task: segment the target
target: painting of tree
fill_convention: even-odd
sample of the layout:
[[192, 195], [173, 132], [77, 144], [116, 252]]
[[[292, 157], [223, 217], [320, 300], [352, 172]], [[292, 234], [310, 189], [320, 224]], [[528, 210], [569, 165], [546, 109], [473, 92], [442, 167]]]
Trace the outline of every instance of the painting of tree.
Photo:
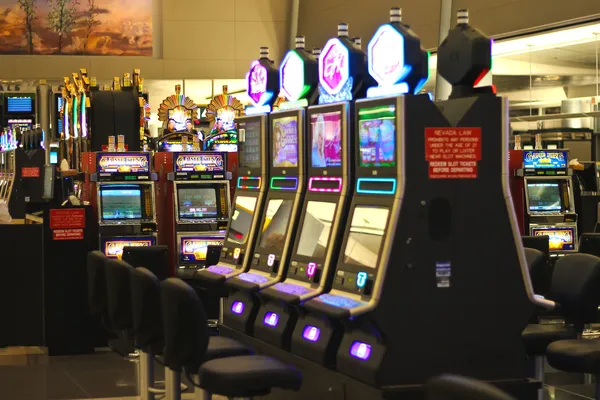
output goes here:
[[29, 54], [33, 54], [34, 50], [33, 41], [33, 22], [36, 18], [36, 4], [37, 0], [18, 0], [17, 3], [22, 11], [26, 14], [24, 20], [26, 26], [27, 34], [27, 42], [28, 46]]
[[62, 53], [63, 39], [70, 34], [75, 24], [75, 18], [76, 6], [79, 4], [77, 0], [47, 0], [50, 6], [50, 10], [47, 19], [48, 27], [57, 34], [58, 42], [58, 53]]
[[43, 54], [94, 55], [152, 56], [152, 0], [0, 0], [0, 54]]

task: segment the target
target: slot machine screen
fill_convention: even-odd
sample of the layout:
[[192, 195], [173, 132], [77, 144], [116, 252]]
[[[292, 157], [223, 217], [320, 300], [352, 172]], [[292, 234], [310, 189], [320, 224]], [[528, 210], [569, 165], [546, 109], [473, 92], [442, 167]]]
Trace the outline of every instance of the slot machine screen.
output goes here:
[[336, 167], [341, 166], [342, 158], [342, 144], [341, 140], [342, 120], [342, 116], [339, 110], [334, 112], [313, 114], [311, 117], [312, 137], [311, 163], [313, 168]]
[[30, 97], [7, 97], [7, 113], [29, 113], [33, 112], [33, 99]]
[[344, 262], [368, 268], [376, 268], [388, 218], [389, 212], [389, 208], [379, 207], [357, 206], [354, 211], [351, 224], [350, 233], [346, 245], [344, 253]]
[[528, 182], [527, 186], [529, 206], [529, 211], [543, 211], [541, 212], [560, 211], [562, 208], [562, 204], [560, 191], [560, 187], [558, 183], [536, 183]]
[[287, 229], [290, 219], [292, 210], [293, 200], [273, 199], [268, 202], [265, 218], [261, 232], [260, 247], [267, 249], [273, 252], [282, 252], [285, 244]]
[[392, 167], [396, 165], [395, 155], [396, 147], [395, 141], [396, 135], [395, 115], [396, 113], [395, 106], [391, 105], [386, 105], [359, 109], [358, 123], [360, 155], [359, 164], [362, 167]]
[[135, 185], [127, 186], [123, 185], [115, 186], [102, 187], [100, 190], [101, 208], [102, 220], [108, 221], [113, 220], [133, 220], [142, 218], [142, 191], [140, 187]]
[[254, 215], [257, 198], [255, 197], [241, 196], [237, 196], [236, 199], [235, 209], [231, 218], [227, 239], [233, 243], [242, 244], [246, 243]]
[[180, 240], [180, 261], [184, 263], [189, 262], [202, 262], [206, 261], [208, 246], [223, 246], [223, 239], [216, 237], [182, 237]]
[[256, 168], [260, 168], [260, 121], [246, 121], [239, 124], [240, 134], [245, 133], [245, 142], [239, 144], [240, 148], [239, 155], [239, 168], [247, 168], [251, 169]]
[[212, 187], [188, 187], [178, 187], [177, 193], [178, 197], [178, 214], [180, 219], [190, 219], [212, 217], [217, 217], [218, 215], [217, 190]]
[[273, 146], [272, 151], [273, 167], [280, 168], [298, 167], [298, 122], [297, 117], [293, 116], [294, 117], [285, 117], [272, 119], [272, 138]]
[[303, 223], [298, 246], [297, 253], [304, 256], [318, 258], [324, 258], [329, 241], [332, 223], [336, 208], [336, 203], [316, 201], [309, 201]]

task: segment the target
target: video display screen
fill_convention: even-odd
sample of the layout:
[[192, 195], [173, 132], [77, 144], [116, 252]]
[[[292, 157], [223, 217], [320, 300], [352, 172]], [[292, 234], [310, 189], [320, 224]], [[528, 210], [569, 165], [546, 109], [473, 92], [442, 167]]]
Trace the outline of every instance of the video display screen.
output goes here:
[[368, 268], [376, 268], [389, 213], [389, 209], [384, 207], [377, 207], [359, 206], [354, 209], [349, 236], [346, 245], [344, 262]]
[[260, 134], [260, 121], [247, 121], [239, 123], [239, 135], [245, 134], [245, 142], [239, 144], [239, 168], [247, 168], [251, 169], [256, 168], [260, 168], [260, 153], [261, 149]]
[[296, 167], [298, 166], [298, 124], [297, 117], [286, 117], [282, 118], [273, 119], [272, 126], [272, 133], [273, 151], [272, 155], [273, 163], [273, 167], [283, 168]]
[[241, 196], [237, 196], [234, 210], [232, 215], [227, 237], [230, 242], [241, 244], [245, 244], [247, 240], [254, 214], [257, 198], [255, 197]]
[[336, 208], [336, 204], [331, 202], [309, 201], [303, 223], [298, 246], [297, 253], [304, 256], [324, 259], [330, 236], [331, 228]]
[[288, 224], [289, 224], [292, 208], [293, 200], [273, 199], [268, 202], [265, 218], [261, 232], [260, 247], [270, 250], [272, 252], [282, 252], [285, 243]]
[[342, 144], [341, 139], [342, 130], [341, 111], [315, 114], [311, 116], [312, 134], [312, 142], [311, 159], [312, 167], [316, 168], [333, 167], [337, 167], [341, 166], [342, 156]]
[[562, 208], [561, 196], [559, 183], [534, 183], [528, 182], [527, 186], [529, 205], [529, 211], [560, 211]]
[[575, 228], [552, 228], [542, 227], [540, 228], [532, 228], [531, 232], [532, 236], [549, 236], [549, 251], [568, 251], [575, 250]]
[[201, 262], [206, 261], [208, 246], [223, 246], [223, 239], [216, 237], [187, 237], [183, 238], [180, 238], [180, 262]]
[[359, 163], [360, 167], [392, 167], [396, 165], [395, 155], [396, 147], [396, 130], [395, 118], [396, 110], [394, 105], [381, 106], [359, 109], [358, 127], [360, 156]]
[[30, 97], [7, 97], [7, 113], [29, 113], [33, 111], [33, 99]]
[[182, 187], [178, 187], [177, 193], [178, 199], [178, 214], [180, 219], [191, 219], [211, 217], [215, 217], [218, 215], [217, 196], [216, 189], [211, 187], [205, 188], [194, 187], [188, 188]]
[[140, 187], [134, 185], [128, 186], [124, 185], [112, 186], [100, 189], [101, 208], [102, 220], [117, 220], [142, 219], [142, 191]]

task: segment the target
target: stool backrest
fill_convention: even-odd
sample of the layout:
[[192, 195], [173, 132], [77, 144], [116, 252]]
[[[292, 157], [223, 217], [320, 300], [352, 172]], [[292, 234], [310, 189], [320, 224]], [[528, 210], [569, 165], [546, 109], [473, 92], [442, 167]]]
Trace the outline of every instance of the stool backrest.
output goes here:
[[105, 265], [108, 260], [102, 252], [98, 251], [93, 251], [88, 253], [87, 260], [88, 301], [91, 312], [93, 315], [106, 316], [108, 311], [108, 304], [106, 286]]
[[600, 258], [587, 254], [571, 254], [559, 258], [554, 268], [549, 298], [560, 305], [562, 313], [568, 322], [575, 324], [578, 329], [583, 329], [584, 324], [595, 322], [600, 304]]
[[149, 270], [161, 281], [170, 276], [169, 268], [169, 264], [168, 246], [127, 246], [123, 248], [122, 260], [126, 262], [135, 268], [144, 267]]
[[486, 383], [473, 379], [459, 376], [449, 375], [444, 375], [431, 379], [427, 384], [427, 400], [516, 400], [512, 397], [496, 387]]
[[578, 249], [579, 253], [589, 254], [594, 255], [600, 257], [600, 233], [585, 233], [581, 235]]
[[524, 248], [525, 255], [534, 291], [537, 294], [546, 296], [547, 294], [548, 286], [551, 279], [551, 270], [548, 261], [543, 253], [536, 249], [528, 248]]
[[109, 259], [106, 264], [106, 282], [108, 305], [108, 314], [112, 327], [117, 331], [122, 331], [131, 329], [133, 325], [132, 315], [131, 300], [130, 272], [133, 268], [125, 262], [120, 260]]
[[151, 271], [143, 267], [131, 269], [131, 300], [133, 324], [132, 329], [137, 347], [153, 354], [162, 353], [161, 349], [164, 342], [160, 297], [160, 281]]
[[542, 235], [540, 236], [523, 236], [522, 238], [523, 246], [527, 248], [537, 249], [543, 253], [548, 260], [550, 258], [549, 241], [549, 236]]
[[165, 365], [171, 369], [180, 372], [184, 369], [192, 373], [196, 373], [202, 363], [206, 353], [209, 339], [208, 320], [202, 304], [195, 290], [179, 278], [169, 278], [161, 282], [160, 293], [162, 309], [163, 329], [165, 342], [164, 357]]

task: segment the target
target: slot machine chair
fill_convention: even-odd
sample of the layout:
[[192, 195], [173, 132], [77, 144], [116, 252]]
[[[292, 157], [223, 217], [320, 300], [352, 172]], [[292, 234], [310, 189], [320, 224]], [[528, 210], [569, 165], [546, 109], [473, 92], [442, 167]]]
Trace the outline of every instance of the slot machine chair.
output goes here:
[[107, 259], [105, 269], [107, 295], [108, 315], [114, 333], [119, 337], [115, 342], [111, 343], [111, 348], [120, 355], [131, 358], [137, 358], [131, 335], [131, 331], [133, 324], [131, 306], [130, 279], [129, 280], [130, 270], [134, 268], [122, 260]]
[[523, 344], [528, 355], [534, 359], [535, 367], [535, 378], [543, 383], [544, 373], [544, 356], [547, 356], [551, 345], [563, 341], [569, 341], [580, 336], [583, 331], [585, 324], [597, 321], [597, 310], [600, 303], [600, 258], [585, 254], [572, 254], [560, 258], [557, 262], [553, 273], [551, 287], [548, 298], [557, 304], [558, 309], [566, 322], [564, 326], [553, 324], [528, 324], [522, 334]]
[[578, 252], [581, 253], [594, 255], [600, 257], [600, 233], [585, 233], [581, 235], [579, 245]]
[[108, 259], [105, 256], [101, 251], [93, 251], [88, 253], [87, 260], [88, 297], [88, 302], [92, 316], [99, 318], [105, 330], [112, 333], [112, 329], [110, 326], [110, 321], [108, 317], [108, 303], [106, 285], [105, 266]]
[[[212, 353], [211, 344], [214, 339], [225, 339], [211, 337], [207, 325], [208, 320], [199, 297], [193, 289], [179, 278], [169, 278], [161, 283], [160, 292], [165, 344], [164, 360], [166, 366], [177, 376], [183, 371], [193, 384], [198, 387], [197, 398], [208, 400], [215, 394], [233, 398], [263, 396], [269, 394], [274, 388], [296, 391], [300, 389], [302, 378], [298, 371], [280, 362], [266, 356], [252, 355], [250, 349], [235, 341], [227, 339], [234, 350], [230, 354], [217, 357]], [[171, 400], [180, 400], [176, 393], [167, 393]]]
[[441, 375], [430, 380], [427, 385], [428, 400], [515, 400], [514, 398], [492, 385], [473, 379], [460, 376], [450, 375]]
[[135, 268], [143, 267], [149, 270], [161, 281], [165, 279], [171, 275], [169, 269], [169, 261], [168, 246], [127, 246], [123, 248], [122, 260]]

